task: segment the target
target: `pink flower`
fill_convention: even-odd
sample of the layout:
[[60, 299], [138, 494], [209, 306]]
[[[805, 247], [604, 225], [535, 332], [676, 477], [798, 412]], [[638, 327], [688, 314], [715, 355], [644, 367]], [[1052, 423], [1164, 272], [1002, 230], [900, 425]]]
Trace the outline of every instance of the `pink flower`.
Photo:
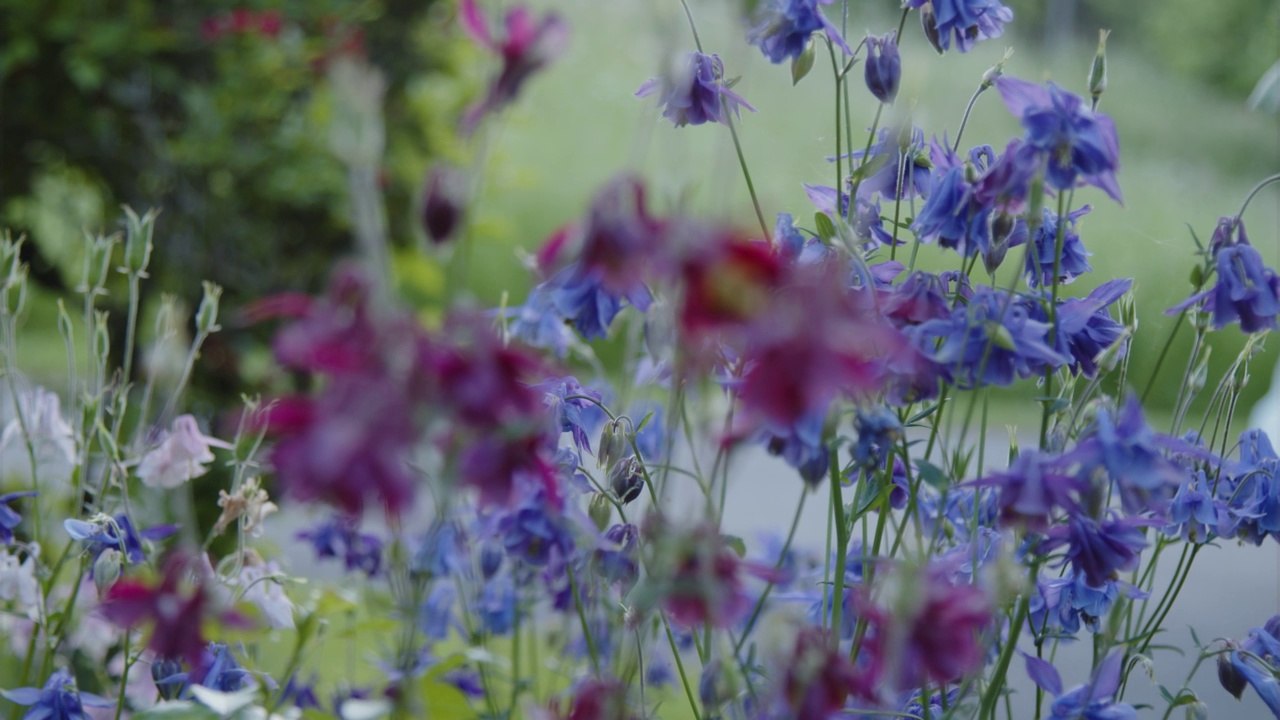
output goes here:
[[518, 5], [508, 10], [504, 19], [504, 33], [499, 37], [490, 31], [489, 23], [474, 0], [462, 0], [459, 7], [461, 27], [476, 43], [502, 57], [502, 67], [498, 75], [492, 80], [484, 97], [465, 112], [462, 125], [463, 133], [471, 133], [485, 115], [500, 110], [515, 100], [527, 79], [560, 56], [566, 47], [569, 32], [567, 23], [556, 14], [550, 13], [536, 20], [527, 6]]
[[215, 458], [209, 448], [214, 447], [230, 449], [231, 445], [223, 441], [202, 434], [193, 416], [188, 414], [177, 417], [174, 421], [171, 432], [166, 435], [159, 445], [144, 456], [137, 469], [137, 475], [144, 484], [150, 487], [166, 489], [177, 487], [194, 478], [202, 476], [208, 471], [207, 464], [213, 462]]

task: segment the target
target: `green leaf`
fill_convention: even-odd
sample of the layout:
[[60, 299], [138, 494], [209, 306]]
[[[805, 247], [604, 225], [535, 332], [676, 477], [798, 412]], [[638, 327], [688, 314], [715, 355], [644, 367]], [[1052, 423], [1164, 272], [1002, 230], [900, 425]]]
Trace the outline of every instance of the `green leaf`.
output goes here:
[[946, 488], [950, 483], [946, 473], [940, 468], [932, 464], [925, 461], [917, 461], [918, 471], [922, 480], [933, 488], [940, 490]]
[[734, 535], [725, 534], [721, 536], [726, 545], [727, 545], [741, 558], [745, 557], [746, 553], [746, 547], [743, 539]]
[[791, 74], [793, 85], [794, 86], [810, 72], [814, 66], [816, 53], [815, 48], [815, 44], [811, 38], [803, 52], [792, 60], [791, 67]]
[[825, 242], [829, 242], [836, 235], [836, 229], [830, 217], [823, 213], [815, 213], [815, 223], [819, 237]]
[[434, 718], [456, 718], [460, 720], [468, 720], [479, 716], [470, 706], [464, 693], [455, 686], [433, 680], [423, 681], [422, 691], [425, 708], [425, 717]]
[[654, 415], [654, 411], [650, 411], [643, 417], [641, 421], [636, 427], [634, 433], [636, 434], [640, 433], [649, 422]]

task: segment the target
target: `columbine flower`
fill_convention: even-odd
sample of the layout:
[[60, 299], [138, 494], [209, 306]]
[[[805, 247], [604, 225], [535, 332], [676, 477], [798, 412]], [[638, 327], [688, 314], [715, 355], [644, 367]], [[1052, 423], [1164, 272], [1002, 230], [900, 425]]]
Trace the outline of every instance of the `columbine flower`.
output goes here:
[[1205, 453], [1189, 444], [1156, 432], [1147, 423], [1139, 401], [1132, 395], [1116, 417], [1108, 408], [1101, 410], [1089, 435], [1080, 441], [1071, 455], [1082, 462], [1089, 473], [1096, 468], [1104, 468], [1119, 490], [1123, 505], [1127, 512], [1136, 513], [1149, 508], [1152, 501], [1163, 503], [1170, 498], [1186, 477], [1186, 471], [1163, 455], [1165, 450], [1176, 450], [1201, 455]]
[[[1055, 258], [1059, 225], [1059, 216], [1048, 208], [1042, 210], [1042, 221], [1031, 239], [1033, 246], [1027, 256], [1025, 267], [1028, 285], [1034, 287], [1052, 285], [1055, 266]], [[1090, 254], [1085, 248], [1074, 228], [1077, 220], [1091, 210], [1091, 206], [1085, 205], [1067, 215], [1068, 226], [1062, 230], [1063, 238], [1061, 258], [1058, 264], [1059, 280], [1063, 283], [1068, 283], [1092, 269], [1087, 260]]]
[[[1165, 313], [1172, 314], [1202, 302], [1203, 311], [1212, 313], [1214, 329], [1219, 329], [1238, 321], [1242, 330], [1248, 333], [1277, 329], [1277, 316], [1280, 312], [1280, 278], [1273, 269], [1265, 265], [1259, 253], [1249, 244], [1243, 224], [1237, 219], [1223, 217], [1211, 242], [1218, 281], [1214, 287], [1194, 295]], [[1232, 243], [1233, 229], [1238, 229], [1238, 241]]]
[[375, 535], [358, 532], [354, 521], [348, 517], [336, 516], [326, 522], [319, 524], [316, 528], [298, 533], [297, 538], [310, 542], [319, 558], [342, 558], [348, 571], [361, 570], [369, 577], [375, 577], [381, 569], [383, 541]]
[[165, 489], [177, 487], [190, 480], [203, 475], [208, 471], [207, 464], [213, 462], [215, 458], [209, 448], [214, 447], [230, 449], [232, 445], [201, 433], [194, 417], [188, 414], [177, 417], [173, 422], [172, 431], [166, 435], [159, 445], [144, 456], [136, 471], [140, 480], [149, 487]]
[[0, 695], [18, 705], [31, 707], [23, 716], [23, 720], [89, 720], [90, 716], [84, 707], [99, 708], [115, 707], [116, 702], [90, 693], [78, 691], [74, 677], [67, 670], [55, 670], [40, 689], [30, 687], [11, 690], [0, 690]]
[[1050, 82], [1046, 89], [1029, 82], [1005, 76], [998, 79], [996, 85], [1009, 111], [1020, 119], [1026, 133], [1025, 146], [1036, 149], [1047, 162], [1046, 185], [1062, 192], [1082, 184], [1095, 185], [1117, 201], [1121, 202], [1121, 192], [1113, 174], [1119, 169], [1119, 152], [1115, 126], [1108, 116], [1090, 110], [1081, 99]]
[[1251, 629], [1248, 639], [1238, 644], [1229, 642], [1231, 651], [1224, 664], [1223, 656], [1219, 656], [1219, 674], [1223, 687], [1239, 699], [1246, 682], [1251, 685], [1273, 714], [1280, 717], [1280, 683], [1275, 675], [1280, 664], [1280, 616], [1273, 616], [1263, 627]]
[[709, 526], [702, 526], [684, 533], [674, 533], [668, 522], [659, 517], [650, 517], [642, 531], [648, 541], [643, 546], [656, 554], [647, 565], [651, 576], [663, 582], [660, 593], [663, 606], [673, 621], [686, 627], [697, 627], [707, 623], [714, 627], [727, 627], [739, 621], [751, 607], [751, 599], [743, 586], [747, 573], [768, 577], [773, 575], [772, 568], [742, 561], [716, 529]]
[[830, 451], [822, 437], [826, 413], [822, 411], [805, 415], [789, 426], [780, 429], [768, 424], [758, 435], [771, 455], [780, 456], [793, 468], [797, 470], [803, 480], [811, 486], [815, 486], [828, 474], [830, 463]]
[[998, 0], [908, 0], [907, 6], [921, 9], [921, 20], [926, 36], [940, 54], [950, 48], [953, 38], [958, 50], [963, 53], [971, 50], [976, 41], [999, 37], [1003, 33], [1004, 25], [1013, 19], [1013, 12]]
[[25, 559], [20, 560], [17, 554], [12, 554], [7, 550], [0, 550], [0, 601], [16, 601], [18, 605], [34, 612], [38, 611], [40, 596], [40, 584], [35, 575], [35, 571], [38, 554], [38, 546], [32, 546], [32, 550], [27, 552]]
[[926, 321], [948, 317], [951, 313], [951, 306], [946, 296], [946, 285], [938, 275], [921, 271], [915, 271], [900, 284], [881, 296], [881, 309], [884, 315], [901, 328], [920, 324]]
[[647, 311], [653, 297], [643, 284], [637, 284], [620, 294], [613, 293], [606, 288], [596, 273], [584, 271], [579, 264], [574, 263], [560, 271], [545, 284], [549, 290], [556, 312], [588, 340], [605, 338], [613, 320], [624, 307], [624, 300], [641, 312]]
[[747, 34], [747, 41], [759, 47], [767, 58], [774, 64], [799, 57], [804, 51], [812, 34], [820, 30], [825, 31], [827, 37], [847, 54], [853, 54], [835, 27], [822, 13], [819, 6], [829, 4], [835, 0], [764, 0], [758, 5], [756, 25]]
[[214, 533], [221, 533], [234, 522], [243, 519], [243, 532], [252, 537], [262, 537], [265, 518], [279, 510], [278, 506], [270, 501], [267, 491], [261, 488], [261, 480], [255, 476], [244, 481], [233, 495], [229, 495], [225, 490], [219, 490], [218, 507], [223, 509], [213, 528]]
[[468, 179], [463, 170], [452, 165], [441, 163], [433, 166], [428, 177], [422, 203], [421, 216], [422, 224], [428, 238], [437, 245], [448, 242], [461, 227], [469, 192]]
[[740, 108], [756, 111], [745, 100], [729, 89], [725, 81], [723, 64], [719, 56], [690, 52], [666, 76], [646, 81], [635, 93], [635, 97], [646, 97], [655, 93], [660, 93], [659, 103], [664, 106], [663, 115], [678, 127], [716, 122], [727, 124], [726, 108], [740, 116]]
[[1120, 571], [1130, 571], [1137, 567], [1140, 553], [1147, 543], [1140, 527], [1153, 524], [1151, 520], [1110, 517], [1100, 522], [1078, 513], [1069, 521], [1068, 525], [1055, 527], [1048, 532], [1048, 540], [1040, 546], [1040, 550], [1047, 553], [1059, 547], [1066, 546], [1065, 558], [1075, 570], [1081, 573], [1089, 584], [1096, 587], [1101, 586]]
[[869, 409], [858, 408], [854, 422], [858, 433], [857, 440], [852, 451], [852, 459], [857, 465], [865, 467], [879, 467], [884, 465], [885, 459], [893, 449], [894, 445], [901, 436], [903, 428], [897, 415], [884, 405]]
[[124, 579], [116, 583], [107, 594], [99, 612], [107, 619], [127, 629], [147, 624], [152, 627], [147, 646], [157, 657], [171, 659], [182, 658], [197, 674], [206, 669], [205, 647], [206, 642], [202, 634], [202, 624], [211, 618], [230, 624], [244, 624], [234, 613], [216, 607], [217, 601], [206, 585], [198, 560], [179, 554], [171, 554], [165, 561], [159, 583], [154, 585], [131, 579]]
[[1029, 531], [1042, 532], [1048, 529], [1051, 514], [1058, 508], [1073, 512], [1079, 509], [1071, 495], [1084, 491], [1087, 486], [1080, 477], [1065, 471], [1066, 465], [1059, 459], [1030, 450], [1024, 450], [1006, 471], [997, 472], [973, 484], [980, 486], [993, 486], [998, 488], [998, 498], [1002, 524], [1026, 527]]
[[1199, 544], [1207, 542], [1215, 536], [1218, 524], [1219, 509], [1226, 513], [1225, 503], [1215, 499], [1204, 471], [1198, 471], [1179, 488], [1169, 507], [1169, 516], [1170, 524], [1164, 529], [1167, 534], [1181, 537], [1188, 542]]
[[72, 519], [64, 520], [64, 529], [72, 539], [84, 542], [88, 553], [94, 561], [100, 554], [109, 549], [121, 552], [129, 563], [137, 564], [145, 560], [142, 541], [165, 539], [177, 531], [176, 526], [168, 525], [157, 526], [140, 531], [136, 530], [131, 521], [124, 513], [112, 517], [101, 515], [89, 522]]
[[7, 545], [13, 541], [14, 534], [13, 530], [21, 523], [22, 517], [7, 504], [19, 498], [35, 496], [37, 491], [26, 491], [24, 492], [17, 492], [0, 495], [0, 544]]
[[[862, 148], [849, 153], [849, 158], [862, 160], [856, 171], [866, 176], [857, 189], [857, 197], [870, 201], [877, 192], [886, 200], [907, 199], [914, 197], [927, 197], [930, 192], [930, 174], [931, 162], [924, 140], [923, 129], [912, 126], [908, 128], [884, 128], [880, 130], [876, 141], [864, 155]], [[842, 198], [841, 213], [847, 212], [847, 198]], [[819, 207], [825, 211], [834, 214], [830, 209]], [[810, 191], [810, 198], [818, 201]], [[835, 205], [833, 197], [828, 205]]]
[[[943, 368], [952, 381], [967, 389], [987, 385], [1008, 386], [1017, 377], [1028, 377], [1047, 367], [1058, 367], [1069, 360], [1047, 344], [1049, 325], [1034, 318], [1020, 299], [990, 288], [979, 288], [966, 306], [956, 307], [949, 318], [929, 321], [916, 327], [912, 332], [921, 349]], [[932, 346], [936, 339], [943, 340], [935, 350]]]
[[528, 564], [537, 567], [546, 566], [554, 552], [566, 558], [573, 552], [574, 542], [568, 521], [559, 508], [548, 503], [542, 492], [534, 491], [499, 520], [497, 529], [508, 555], [519, 558]]
[[867, 57], [865, 63], [865, 81], [869, 90], [881, 103], [892, 104], [897, 95], [901, 72], [901, 60], [894, 32], [882, 36], [867, 36]]
[[1049, 709], [1052, 718], [1077, 718], [1081, 720], [1136, 720], [1138, 716], [1135, 707], [1115, 701], [1115, 694], [1119, 687], [1125, 653], [1121, 650], [1114, 652], [1102, 661], [1094, 671], [1090, 681], [1064, 692], [1059, 674], [1049, 662], [1024, 653], [1027, 673], [1036, 685], [1055, 697]]
[[500, 56], [503, 62], [500, 73], [492, 80], [484, 97], [465, 112], [462, 125], [464, 132], [471, 132], [485, 115], [501, 110], [516, 99], [525, 82], [535, 73], [559, 57], [567, 46], [569, 30], [567, 23], [557, 14], [551, 13], [536, 21], [527, 5], [518, 5], [507, 10], [504, 21], [505, 31], [500, 38], [491, 32], [488, 21], [480, 10], [476, 0], [461, 0], [459, 14], [462, 28], [479, 45]]
[[[33, 469], [27, 446], [28, 441], [35, 456], [37, 475], [42, 485], [52, 481], [63, 482], [69, 480], [73, 469], [77, 465], [75, 433], [62, 416], [59, 396], [38, 386], [29, 390], [19, 390], [17, 406], [21, 410], [26, 429], [24, 437], [23, 425], [16, 416], [8, 421], [0, 437], [0, 472], [31, 482]], [[10, 413], [14, 412], [13, 398], [7, 398], [5, 402]]]
[[276, 629], [294, 629], [295, 625], [293, 617], [294, 605], [284, 590], [284, 586], [277, 578], [281, 573], [279, 566], [274, 562], [263, 563], [255, 554], [249, 555], [255, 562], [246, 562], [234, 584], [243, 588], [242, 598], [259, 608], [269, 627]]
[[543, 393], [544, 403], [552, 412], [555, 427], [562, 433], [569, 432], [579, 452], [592, 452], [588, 432], [588, 425], [598, 425], [603, 414], [598, 405], [583, 397], [589, 397], [601, 400], [600, 393], [583, 387], [574, 377], [552, 378], [532, 387]]
[[936, 171], [929, 196], [911, 228], [921, 242], [937, 241], [940, 246], [954, 249], [965, 258], [987, 250], [991, 243], [991, 208], [983, 206], [977, 202], [965, 177], [964, 167], [954, 167]]
[[875, 696], [867, 674], [858, 672], [845, 653], [829, 641], [828, 631], [811, 625], [806, 625], [797, 630], [790, 652], [775, 658], [775, 674], [780, 680], [772, 703], [780, 712], [768, 717], [826, 718], [844, 708], [850, 695], [866, 700]]
[[1107, 307], [1126, 293], [1132, 285], [1132, 279], [1116, 279], [1099, 286], [1083, 299], [1073, 298], [1060, 304], [1057, 311], [1058, 326], [1057, 339], [1059, 348], [1070, 354], [1071, 360], [1068, 366], [1072, 371], [1093, 378], [1098, 371], [1097, 360], [1100, 354], [1115, 343], [1123, 334], [1124, 326], [1110, 317]]

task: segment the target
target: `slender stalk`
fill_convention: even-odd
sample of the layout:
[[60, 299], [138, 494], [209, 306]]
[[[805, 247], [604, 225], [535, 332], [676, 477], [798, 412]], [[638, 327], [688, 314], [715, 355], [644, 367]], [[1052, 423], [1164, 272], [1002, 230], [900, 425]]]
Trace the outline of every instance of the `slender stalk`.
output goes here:
[[841, 475], [838, 457], [838, 449], [833, 442], [830, 451], [830, 471], [829, 483], [831, 487], [831, 501], [837, 540], [837, 547], [833, 583], [830, 638], [833, 648], [838, 646], [841, 629], [844, 594], [844, 587], [849, 537], [849, 529], [846, 524], [842, 496]]

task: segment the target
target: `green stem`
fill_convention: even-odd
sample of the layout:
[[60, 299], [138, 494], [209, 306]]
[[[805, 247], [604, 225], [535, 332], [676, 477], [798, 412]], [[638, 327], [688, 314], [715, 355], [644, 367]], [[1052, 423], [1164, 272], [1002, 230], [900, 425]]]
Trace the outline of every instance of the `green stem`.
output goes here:
[[831, 630], [830, 637], [833, 648], [838, 646], [841, 628], [844, 593], [844, 587], [849, 537], [849, 529], [846, 524], [842, 496], [841, 475], [838, 457], [838, 448], [833, 441], [830, 450], [829, 482], [831, 487], [831, 501], [837, 540], [831, 616]]

